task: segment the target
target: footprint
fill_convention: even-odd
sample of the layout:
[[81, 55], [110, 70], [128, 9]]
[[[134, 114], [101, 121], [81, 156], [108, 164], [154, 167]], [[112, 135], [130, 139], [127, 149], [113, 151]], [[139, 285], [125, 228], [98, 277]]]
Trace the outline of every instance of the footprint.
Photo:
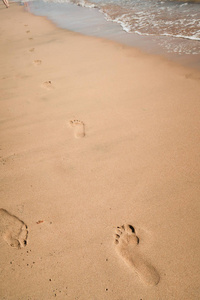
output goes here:
[[30, 33], [30, 30], [27, 30], [26, 33]]
[[40, 60], [34, 60], [33, 64], [34, 63], [36, 65], [41, 65], [42, 61]]
[[22, 221], [15, 216], [11, 214], [7, 211], [4, 209], [0, 209], [0, 234], [7, 243], [12, 247], [20, 249], [21, 248], [25, 247], [27, 244], [27, 240], [28, 234], [27, 225]]
[[33, 40], [33, 38], [29, 38], [29, 40]]
[[85, 125], [82, 121], [76, 120], [72, 120], [68, 123], [70, 123], [70, 126], [74, 128], [74, 136], [77, 138], [81, 138], [85, 136]]
[[135, 232], [135, 229], [130, 225], [123, 225], [119, 227], [117, 227], [117, 228], [115, 236], [115, 246], [116, 250], [119, 255], [130, 268], [137, 273], [140, 278], [146, 285], [153, 286], [157, 285], [159, 283], [160, 277], [158, 273], [154, 267], [149, 263], [148, 263], [140, 252], [139, 242], [139, 238], [137, 236]]
[[200, 80], [200, 75], [199, 77], [196, 73], [192, 74], [194, 73], [189, 73], [185, 75], [186, 80], [187, 79]]
[[52, 81], [49, 80], [49, 81], [44, 82], [42, 85], [42, 87], [46, 88], [47, 89], [52, 89], [53, 88]]
[[31, 48], [30, 50], [29, 48], [29, 52], [34, 52], [35, 48]]

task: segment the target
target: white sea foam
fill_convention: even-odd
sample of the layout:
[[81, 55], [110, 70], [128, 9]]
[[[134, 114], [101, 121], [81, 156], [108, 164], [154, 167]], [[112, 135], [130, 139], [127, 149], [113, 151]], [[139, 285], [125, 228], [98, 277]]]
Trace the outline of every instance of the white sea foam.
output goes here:
[[178, 34], [177, 35], [165, 33], [159, 34], [162, 36], [168, 36], [176, 38], [180, 38], [187, 39], [191, 40], [200, 41], [200, 37], [196, 35], [192, 36], [186, 36]]
[[188, 5], [187, 1], [186, 3], [181, 4], [180, 7]]
[[[200, 31], [196, 29], [200, 27], [200, 22], [196, 19], [189, 19], [182, 18], [170, 20], [157, 19], [156, 15], [149, 13], [145, 13], [143, 12], [135, 13], [132, 18], [130, 15], [124, 14], [118, 16], [114, 18], [109, 15], [109, 12], [101, 11], [104, 13], [106, 20], [115, 22], [120, 24], [123, 30], [129, 33], [135, 33], [141, 35], [165, 36], [169, 36], [177, 38], [188, 39], [193, 40], [200, 41]], [[185, 31], [190, 34], [185, 34], [184, 31]]]
[[98, 6], [96, 4], [92, 3], [89, 2], [84, 0], [81, 0], [77, 2], [77, 5], [80, 6], [88, 8], [98, 8]]
[[[128, 18], [124, 18], [125, 15], [122, 15], [122, 16], [115, 19], [112, 19], [108, 16], [110, 15], [105, 14], [106, 18], [108, 21], [112, 21], [117, 23], [120, 24], [123, 30], [129, 33], [135, 33], [139, 35], [150, 36], [167, 36], [177, 38], [187, 39], [191, 40], [200, 41], [200, 33], [198, 32], [197, 32], [193, 35], [192, 36], [180, 34], [175, 34], [164, 32], [159, 32], [159, 34], [155, 34], [150, 32], [143, 32], [139, 30], [135, 30], [128, 21]], [[167, 24], [165, 25], [173, 25], [174, 23], [175, 22], [169, 21], [165, 23]], [[159, 27], [159, 24], [153, 24], [153, 27]], [[140, 27], [141, 29], [143, 28], [142, 23]]]

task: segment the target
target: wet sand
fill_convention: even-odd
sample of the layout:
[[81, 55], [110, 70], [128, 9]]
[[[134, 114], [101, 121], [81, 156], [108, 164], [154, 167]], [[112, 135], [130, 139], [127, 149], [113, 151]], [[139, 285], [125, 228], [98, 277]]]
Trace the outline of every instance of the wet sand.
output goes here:
[[199, 177], [200, 165], [199, 154], [200, 72], [180, 66], [156, 56], [147, 55], [133, 48], [98, 38], [85, 36], [55, 27], [52, 23], [44, 18], [34, 16], [24, 11], [22, 7], [12, 3], [8, 10], [0, 3], [1, 31], [0, 79], [1, 93], [1, 150], [0, 268], [1, 299], [80, 299], [141, 300], [198, 299], [199, 295], [200, 264], [199, 211]]

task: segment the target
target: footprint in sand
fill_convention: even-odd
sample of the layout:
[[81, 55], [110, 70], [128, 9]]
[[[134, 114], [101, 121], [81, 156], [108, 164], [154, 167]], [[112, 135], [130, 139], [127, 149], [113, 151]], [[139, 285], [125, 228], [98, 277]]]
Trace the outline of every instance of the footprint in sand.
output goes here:
[[27, 30], [26, 33], [30, 33], [30, 30]]
[[117, 228], [115, 236], [114, 235], [115, 241], [115, 248], [117, 252], [119, 255], [123, 260], [131, 269], [137, 273], [140, 278], [146, 285], [153, 286], [157, 285], [159, 283], [160, 277], [158, 273], [154, 267], [149, 263], [148, 263], [140, 252], [139, 242], [139, 238], [137, 236], [135, 232], [135, 229], [130, 225], [121, 225], [123, 226], [117, 227]]
[[29, 52], [34, 52], [35, 48], [31, 48], [30, 50], [29, 48]]
[[28, 234], [27, 225], [22, 221], [15, 216], [11, 214], [7, 211], [4, 209], [0, 209], [0, 234], [5, 241], [12, 247], [19, 249], [25, 247], [27, 244], [27, 240]]
[[200, 80], [200, 76], [196, 75], [198, 74], [192, 73], [188, 73], [190, 74], [186, 74], [185, 77], [186, 79], [199, 80]]
[[49, 81], [44, 82], [42, 85], [42, 87], [46, 88], [47, 89], [52, 89], [53, 88], [52, 81], [49, 80]]
[[33, 40], [33, 38], [29, 38], [29, 40]]
[[77, 138], [81, 138], [85, 136], [85, 125], [82, 121], [76, 120], [70, 120], [69, 125], [70, 123], [70, 126], [74, 128], [74, 136]]
[[34, 63], [36, 65], [41, 65], [42, 61], [40, 60], [34, 60], [33, 64]]

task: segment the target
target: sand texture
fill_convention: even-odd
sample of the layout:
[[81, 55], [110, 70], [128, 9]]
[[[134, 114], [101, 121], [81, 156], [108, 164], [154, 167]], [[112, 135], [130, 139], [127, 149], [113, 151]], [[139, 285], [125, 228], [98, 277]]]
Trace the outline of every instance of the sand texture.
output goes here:
[[34, 16], [24, 11], [23, 7], [12, 3], [8, 10], [1, 2], [0, 7], [0, 53], [0, 127], [0, 151], [1, 185], [0, 194], [0, 299], [27, 300], [75, 299], [80, 300], [197, 300], [200, 294], [200, 137], [200, 73], [167, 61], [159, 57], [147, 55], [135, 49], [102, 39], [84, 36], [57, 28], [45, 18]]

